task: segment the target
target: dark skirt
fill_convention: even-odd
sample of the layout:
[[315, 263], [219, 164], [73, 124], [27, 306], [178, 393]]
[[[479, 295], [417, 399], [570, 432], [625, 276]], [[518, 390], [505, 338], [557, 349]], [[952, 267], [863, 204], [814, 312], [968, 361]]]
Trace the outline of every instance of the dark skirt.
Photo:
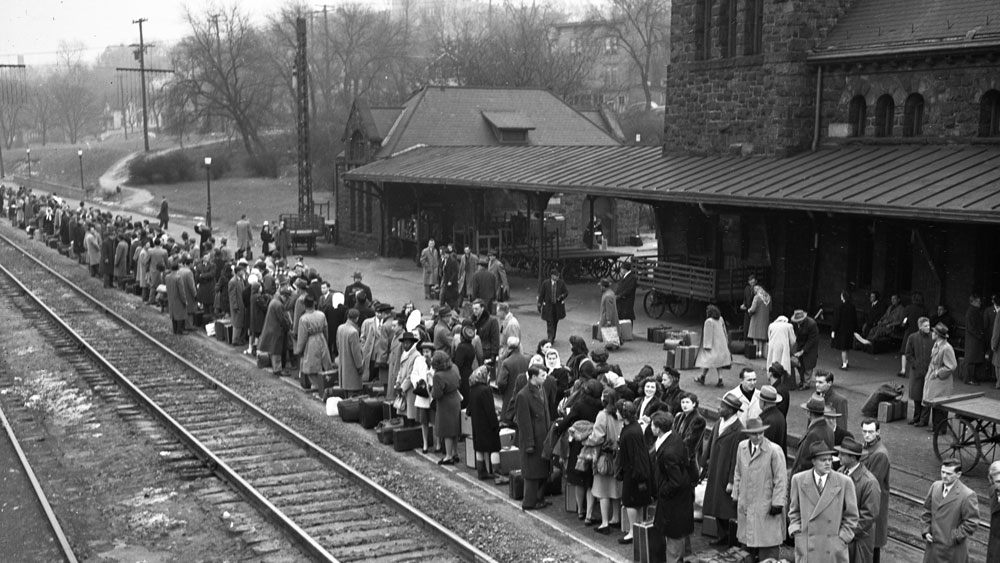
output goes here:
[[582, 449], [582, 444], [576, 440], [569, 443], [569, 453], [565, 474], [567, 484], [581, 487], [590, 488], [593, 482], [593, 473], [592, 469], [585, 471], [577, 471], [576, 468], [577, 459]]
[[651, 504], [651, 488], [649, 484], [644, 484], [645, 488], [640, 491], [640, 483], [630, 479], [624, 479], [623, 483], [621, 501], [623, 506], [630, 508], [639, 508], [647, 506]]

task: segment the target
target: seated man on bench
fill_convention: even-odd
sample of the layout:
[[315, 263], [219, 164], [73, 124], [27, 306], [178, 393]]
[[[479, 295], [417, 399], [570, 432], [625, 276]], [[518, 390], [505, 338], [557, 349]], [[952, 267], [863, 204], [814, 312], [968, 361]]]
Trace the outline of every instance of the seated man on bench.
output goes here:
[[905, 310], [898, 295], [894, 294], [891, 298], [891, 304], [885, 312], [874, 325], [869, 328], [867, 334], [863, 336], [859, 333], [854, 333], [854, 338], [866, 348], [874, 349], [876, 342], [885, 342], [900, 341], [903, 330], [902, 324], [905, 318]]

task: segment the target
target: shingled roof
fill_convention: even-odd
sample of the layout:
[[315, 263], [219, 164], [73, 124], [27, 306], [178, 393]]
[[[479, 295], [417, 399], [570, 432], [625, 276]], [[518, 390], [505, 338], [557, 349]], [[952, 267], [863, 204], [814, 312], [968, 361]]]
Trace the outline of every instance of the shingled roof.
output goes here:
[[420, 90], [406, 102], [393, 130], [383, 142], [376, 158], [386, 158], [416, 146], [487, 146], [499, 144], [483, 113], [501, 114], [505, 112], [516, 112], [522, 120], [534, 127], [528, 134], [528, 145], [569, 146], [604, 146], [619, 145], [618, 141], [549, 91], [538, 89], [501, 89], [429, 86]]
[[995, 0], [856, 0], [839, 20], [826, 39], [809, 59], [816, 61], [872, 55], [888, 55], [899, 53], [993, 47], [1000, 44], [1000, 3]]

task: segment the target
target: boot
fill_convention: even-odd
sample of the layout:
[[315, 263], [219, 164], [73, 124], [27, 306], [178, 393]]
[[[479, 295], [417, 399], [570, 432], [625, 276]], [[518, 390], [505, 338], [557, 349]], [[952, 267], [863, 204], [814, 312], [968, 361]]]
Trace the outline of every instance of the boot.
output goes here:
[[477, 478], [480, 480], [487, 480], [492, 477], [487, 470], [485, 461], [478, 461], [477, 459], [476, 464]]

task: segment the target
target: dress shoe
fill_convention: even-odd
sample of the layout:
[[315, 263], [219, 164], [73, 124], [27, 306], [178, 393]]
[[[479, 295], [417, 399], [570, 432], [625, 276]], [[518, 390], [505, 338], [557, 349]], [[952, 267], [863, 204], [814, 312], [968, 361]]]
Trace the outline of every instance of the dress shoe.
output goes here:
[[840, 369], [844, 371], [848, 371], [849, 367], [847, 363], [843, 363]]
[[439, 465], [455, 465], [455, 459], [453, 458], [442, 458], [436, 463]]
[[592, 526], [598, 522], [589, 518], [584, 520], [584, 525], [590, 527], [588, 526]]
[[916, 420], [909, 420], [908, 423], [909, 425], [913, 425], [917, 424], [918, 421]]
[[632, 537], [622, 537], [617, 540], [619, 544], [630, 544], [634, 541]]
[[907, 376], [905, 372], [899, 372], [895, 375], [898, 377], [902, 378], [906, 378]]
[[593, 530], [599, 534], [608, 535], [610, 534], [611, 527], [609, 526], [600, 526], [596, 528]]

